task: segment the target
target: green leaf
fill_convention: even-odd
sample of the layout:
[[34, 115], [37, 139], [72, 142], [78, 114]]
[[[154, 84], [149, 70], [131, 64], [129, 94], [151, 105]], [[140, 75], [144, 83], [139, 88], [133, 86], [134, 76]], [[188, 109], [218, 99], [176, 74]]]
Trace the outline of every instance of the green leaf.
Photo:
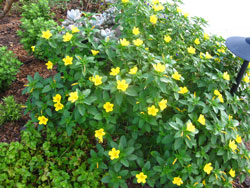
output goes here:
[[131, 161], [138, 159], [137, 158], [137, 156], [133, 154], [132, 154], [128, 156], [127, 155], [127, 159]]
[[162, 167], [160, 166], [155, 166], [154, 165], [153, 170], [157, 172], [162, 172]]
[[174, 150], [178, 150], [181, 146], [183, 143], [183, 142], [182, 138], [177, 138], [175, 141], [174, 146]]
[[78, 104], [78, 107], [77, 105], [78, 110], [82, 117], [85, 113], [85, 106], [82, 104]]
[[119, 146], [122, 148], [126, 147], [127, 143], [126, 137], [123, 135], [122, 137], [121, 135]]
[[57, 46], [56, 42], [49, 40], [48, 41], [49, 45], [53, 48], [57, 48]]
[[102, 114], [101, 113], [97, 113], [94, 117], [95, 120], [102, 120]]
[[111, 176], [105, 176], [101, 179], [102, 183], [110, 183], [111, 178], [109, 177]]
[[130, 147], [126, 149], [126, 155], [128, 155], [132, 154], [135, 149], [134, 147]]
[[129, 171], [127, 170], [123, 170], [121, 171], [120, 171], [119, 175], [123, 177], [127, 175]]
[[69, 126], [69, 124], [66, 128], [67, 135], [70, 136], [72, 135], [72, 126]]
[[116, 92], [115, 99], [116, 103], [120, 106], [121, 106], [123, 99], [123, 94], [122, 94], [118, 92], [117, 94]]
[[143, 169], [147, 171], [148, 170], [150, 169], [151, 165], [150, 166], [150, 161], [147, 161], [143, 168]]
[[217, 153], [218, 156], [220, 156], [224, 155], [225, 152], [223, 148], [220, 148]]
[[127, 90], [126, 89], [125, 94], [129, 95], [130, 96], [138, 96], [138, 94], [136, 90], [136, 87], [132, 86], [129, 86]]
[[179, 130], [179, 128], [178, 128], [176, 123], [172, 122], [170, 122], [169, 125], [176, 130]]
[[50, 85], [46, 85], [42, 90], [42, 93], [46, 93], [50, 91], [51, 89]]
[[51, 117], [52, 117], [52, 112], [50, 108], [47, 108], [45, 111], [48, 116]]
[[121, 168], [122, 165], [120, 163], [116, 163], [114, 166], [114, 170], [117, 172], [119, 172]]
[[121, 159], [121, 163], [126, 167], [129, 167], [129, 163], [127, 159]]

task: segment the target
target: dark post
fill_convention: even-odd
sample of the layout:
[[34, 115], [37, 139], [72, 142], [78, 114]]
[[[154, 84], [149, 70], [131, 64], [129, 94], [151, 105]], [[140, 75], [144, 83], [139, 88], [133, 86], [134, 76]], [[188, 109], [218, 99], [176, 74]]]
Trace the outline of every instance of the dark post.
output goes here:
[[233, 85], [231, 89], [230, 93], [233, 94], [237, 91], [237, 87], [238, 88], [244, 74], [248, 66], [249, 62], [245, 60], [242, 66], [241, 67], [241, 68], [237, 76], [236, 80], [236, 84]]
[[232, 96], [237, 90], [237, 88], [238, 88], [244, 74], [249, 64], [250, 58], [250, 37], [247, 38], [243, 37], [231, 37], [226, 40], [226, 45], [231, 52], [237, 56], [243, 59], [244, 61], [243, 65], [242, 65], [240, 70], [237, 76], [236, 80], [236, 84], [233, 85], [230, 92], [231, 92]]

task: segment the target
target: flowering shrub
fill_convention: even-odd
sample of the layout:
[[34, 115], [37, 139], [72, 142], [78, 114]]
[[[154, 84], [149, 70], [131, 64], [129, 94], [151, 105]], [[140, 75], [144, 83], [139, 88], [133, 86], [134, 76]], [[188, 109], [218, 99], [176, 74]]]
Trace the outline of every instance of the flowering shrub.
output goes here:
[[[241, 64], [240, 60], [234, 57], [225, 47], [223, 39], [215, 36], [210, 36], [203, 32], [203, 28], [206, 23], [203, 19], [195, 17], [190, 18], [178, 8], [179, 0], [172, 3], [161, 4], [156, 0], [149, 3], [139, 0], [120, 0], [116, 5], [119, 13], [116, 17], [116, 22], [120, 24], [121, 34], [119, 41], [107, 38], [100, 41], [94, 41], [94, 36], [99, 30], [91, 25], [91, 13], [84, 13], [85, 25], [78, 28], [81, 32], [59, 28], [43, 31], [35, 48], [41, 50], [48, 57], [47, 64], [48, 69], [55, 66], [59, 72], [52, 78], [44, 79], [37, 74], [33, 78], [28, 76], [29, 84], [23, 93], [30, 93], [26, 111], [30, 113], [33, 122], [37, 122], [40, 130], [45, 126], [53, 128], [60, 127], [65, 129], [69, 135], [75, 127], [81, 127], [92, 131], [97, 143], [96, 150], [91, 150], [89, 161], [91, 169], [103, 170], [105, 174], [102, 181], [112, 187], [127, 187], [126, 181], [130, 179], [136, 184], [147, 184], [152, 187], [225, 187], [232, 187], [233, 179], [239, 175], [242, 182], [249, 169], [249, 153], [243, 141], [247, 141], [249, 137], [249, 107], [247, 103], [249, 99], [248, 74], [235, 95], [230, 95], [230, 90]], [[79, 33], [85, 33], [86, 39]]]
[[[37, 1], [26, 4], [22, 7], [22, 12], [21, 16], [22, 16], [21, 20], [21, 24], [20, 26], [21, 30], [18, 30], [18, 34], [21, 38], [21, 42], [24, 46], [25, 49], [30, 52], [35, 50], [34, 45], [37, 42], [38, 34], [43, 30], [56, 26], [57, 24], [51, 17], [50, 9], [48, 0], [37, 0]], [[38, 57], [42, 58], [42, 55], [36, 51], [35, 55]]]

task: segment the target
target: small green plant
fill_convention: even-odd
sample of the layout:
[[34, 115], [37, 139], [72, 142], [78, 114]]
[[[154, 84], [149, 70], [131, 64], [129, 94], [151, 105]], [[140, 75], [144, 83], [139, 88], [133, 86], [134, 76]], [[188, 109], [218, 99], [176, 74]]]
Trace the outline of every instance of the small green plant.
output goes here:
[[9, 121], [16, 121], [20, 119], [21, 117], [21, 105], [17, 103], [16, 102], [13, 96], [9, 96], [4, 98], [3, 99], [3, 104], [0, 105], [0, 111], [1, 119], [0, 126], [1, 124], [1, 123]]
[[0, 91], [2, 91], [8, 87], [16, 78], [16, 74], [17, 74], [22, 63], [16, 59], [16, 58], [13, 52], [7, 49], [7, 47], [3, 46], [4, 47], [0, 47]]
[[104, 187], [101, 183], [101, 177], [100, 172], [96, 169], [92, 171], [89, 170], [87, 161], [89, 149], [94, 147], [90, 144], [85, 132], [81, 129], [77, 128], [73, 131], [71, 138], [61, 131], [49, 130], [38, 132], [35, 128], [33, 124], [29, 123], [26, 126], [26, 130], [22, 132], [22, 139], [21, 143], [17, 142], [13, 142], [9, 144], [5, 143], [0, 143], [0, 187], [48, 187], [63, 188], [61, 187], [70, 188], [100, 188]]

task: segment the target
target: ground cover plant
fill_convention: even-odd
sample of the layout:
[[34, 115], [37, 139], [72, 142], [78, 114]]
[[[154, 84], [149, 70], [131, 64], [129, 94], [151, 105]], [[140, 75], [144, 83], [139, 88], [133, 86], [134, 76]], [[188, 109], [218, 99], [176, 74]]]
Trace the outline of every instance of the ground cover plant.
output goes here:
[[1, 117], [0, 122], [0, 127], [4, 122], [9, 121], [16, 121], [20, 119], [21, 117], [21, 105], [16, 102], [13, 96], [10, 96], [3, 98], [3, 104], [0, 104], [0, 113]]
[[249, 172], [249, 153], [243, 141], [249, 141], [249, 106], [247, 102], [249, 98], [248, 75], [246, 74], [237, 93], [232, 95], [230, 90], [241, 64], [240, 60], [234, 57], [226, 48], [222, 38], [207, 35], [203, 29], [206, 21], [196, 17], [190, 18], [187, 13], [183, 13], [178, 6], [182, 2], [177, 0], [172, 3], [162, 4], [155, 0], [151, 3], [140, 0], [120, 0], [114, 5], [117, 9], [116, 22], [121, 34], [119, 40], [106, 38], [98, 42], [94, 40], [95, 34], [101, 31], [91, 24], [92, 13], [84, 13], [81, 26], [73, 26], [69, 29], [59, 27], [42, 31], [34, 49], [43, 52], [44, 57], [48, 57], [46, 64], [48, 69], [56, 68], [58, 72], [55, 76], [45, 79], [37, 74], [33, 77], [28, 77], [29, 84], [23, 92], [30, 94], [26, 110], [30, 115], [33, 123], [37, 123], [39, 131], [45, 128], [65, 130], [69, 136], [79, 127], [90, 131], [96, 139], [96, 148], [90, 151], [89, 165], [91, 170], [97, 169], [105, 175], [101, 181], [111, 187], [127, 187], [126, 181], [130, 179], [136, 184], [148, 185], [152, 187], [232, 187], [233, 179], [239, 175], [241, 182]]
[[6, 46], [2, 46], [4, 47], [0, 47], [0, 91], [2, 91], [8, 87], [16, 78], [16, 74], [17, 74], [22, 63], [19, 61], [17, 59], [12, 51], [8, 50]]
[[77, 188], [94, 188], [105, 187], [101, 184], [100, 177], [100, 173], [96, 170], [92, 171], [88, 171], [88, 166], [87, 161], [88, 155], [87, 151], [94, 146], [89, 143], [86, 132], [78, 128], [74, 130], [72, 136], [68, 136], [63, 132], [52, 130], [44, 130], [40, 132], [36, 130], [33, 124], [29, 123], [26, 126], [26, 130], [22, 134], [22, 142], [0, 143], [0, 187], [16, 187], [20, 188], [29, 187], [63, 187], [68, 188], [72, 187]]

